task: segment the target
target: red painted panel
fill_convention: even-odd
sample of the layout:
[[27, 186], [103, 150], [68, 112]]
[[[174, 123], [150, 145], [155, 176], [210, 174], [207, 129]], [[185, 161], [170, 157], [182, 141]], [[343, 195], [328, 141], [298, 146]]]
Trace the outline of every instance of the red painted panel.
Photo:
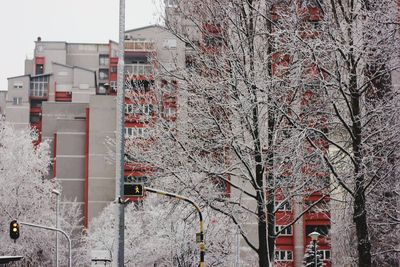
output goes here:
[[71, 102], [72, 100], [72, 92], [55, 92], [55, 101], [58, 102]]
[[56, 176], [56, 164], [57, 148], [57, 133], [54, 133], [53, 151], [54, 156], [53, 171], [54, 179]]
[[84, 227], [88, 229], [88, 201], [89, 181], [89, 121], [90, 109], [86, 107], [86, 118], [85, 139], [85, 178], [84, 199]]
[[43, 57], [36, 57], [35, 60], [35, 64], [40, 64], [44, 65], [45, 61], [45, 58]]

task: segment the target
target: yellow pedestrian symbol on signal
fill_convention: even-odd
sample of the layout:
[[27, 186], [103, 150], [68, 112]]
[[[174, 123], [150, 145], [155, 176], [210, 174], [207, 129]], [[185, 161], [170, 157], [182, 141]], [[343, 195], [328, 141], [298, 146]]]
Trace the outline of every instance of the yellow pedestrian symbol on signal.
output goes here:
[[144, 194], [143, 185], [144, 184], [126, 183], [124, 185], [124, 196], [128, 197], [132, 196], [137, 197], [143, 197]]

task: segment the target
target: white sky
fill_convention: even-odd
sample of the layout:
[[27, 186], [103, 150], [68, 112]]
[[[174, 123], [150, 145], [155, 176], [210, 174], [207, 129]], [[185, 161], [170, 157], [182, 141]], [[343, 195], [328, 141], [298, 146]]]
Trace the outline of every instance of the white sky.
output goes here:
[[[0, 16], [1, 34], [0, 59], [0, 90], [7, 90], [7, 77], [24, 75], [24, 61], [26, 57], [33, 58], [34, 41], [40, 36], [43, 41], [64, 41], [69, 42], [104, 43], [110, 40], [118, 41], [119, 9], [119, 0], [2, 0], [0, 6], [2, 11]], [[125, 29], [131, 29], [152, 24], [159, 23], [160, 0], [126, 0], [126, 18]]]

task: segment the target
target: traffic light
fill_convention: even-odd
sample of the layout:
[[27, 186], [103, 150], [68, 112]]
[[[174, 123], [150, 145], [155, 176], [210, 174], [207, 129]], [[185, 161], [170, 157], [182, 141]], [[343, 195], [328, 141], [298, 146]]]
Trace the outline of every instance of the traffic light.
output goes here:
[[132, 197], [143, 197], [144, 193], [143, 188], [143, 184], [124, 184], [124, 196]]
[[10, 227], [10, 235], [11, 239], [15, 239], [14, 240], [18, 239], [20, 235], [19, 230], [19, 225], [17, 221], [18, 220], [13, 220], [12, 222], [11, 220]]

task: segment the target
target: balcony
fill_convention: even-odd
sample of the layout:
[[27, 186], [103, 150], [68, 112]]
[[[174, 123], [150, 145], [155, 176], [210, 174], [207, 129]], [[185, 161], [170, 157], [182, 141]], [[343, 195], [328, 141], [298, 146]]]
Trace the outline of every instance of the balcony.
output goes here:
[[150, 41], [146, 41], [130, 40], [125, 40], [124, 44], [124, 48], [126, 52], [151, 52], [155, 51], [155, 47], [154, 42]]
[[134, 75], [139, 76], [149, 76], [153, 75], [153, 66], [150, 64], [125, 64], [125, 73], [130, 76]]
[[30, 97], [32, 98], [43, 99], [47, 99], [48, 94], [47, 90], [32, 90], [31, 88], [30, 93]]

